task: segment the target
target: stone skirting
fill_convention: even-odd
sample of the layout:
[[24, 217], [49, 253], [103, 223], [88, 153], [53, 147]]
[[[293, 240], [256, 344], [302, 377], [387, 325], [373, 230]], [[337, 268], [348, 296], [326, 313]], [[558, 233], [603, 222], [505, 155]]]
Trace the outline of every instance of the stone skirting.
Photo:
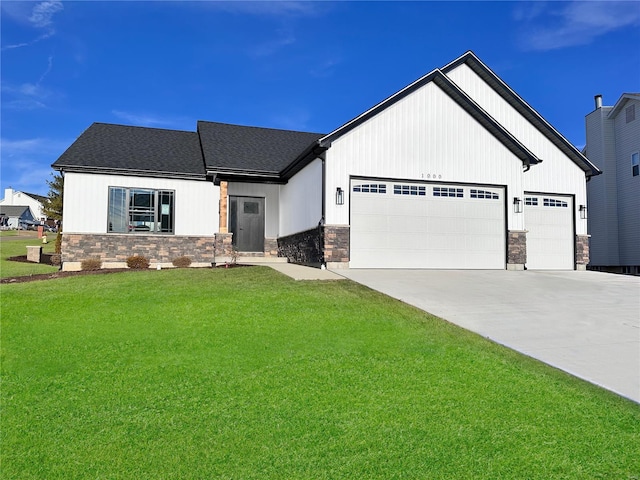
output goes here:
[[589, 243], [589, 235], [576, 235], [575, 245], [576, 259], [576, 268], [580, 270], [585, 269], [590, 260]]
[[214, 235], [214, 248], [216, 257], [230, 257], [233, 253], [233, 248], [232, 241], [233, 233], [218, 233]]
[[278, 256], [286, 257], [289, 262], [304, 265], [319, 267], [323, 263], [322, 250], [322, 227], [315, 227], [315, 228], [294, 234], [278, 238], [277, 241], [277, 249]]
[[182, 256], [189, 256], [193, 263], [203, 264], [211, 264], [214, 260], [214, 236], [190, 236], [103, 234], [77, 234], [65, 233], [62, 238], [62, 249], [61, 262], [66, 263], [80, 262], [89, 258], [98, 258], [104, 263], [124, 263], [128, 257], [134, 255], [141, 255], [147, 258], [154, 264], [169, 264], [176, 258]]
[[350, 227], [343, 225], [325, 225], [323, 228], [324, 262], [328, 264], [330, 263], [335, 267], [336, 262], [346, 265], [350, 259]]
[[279, 257], [279, 252], [278, 239], [276, 238], [265, 238], [264, 243], [264, 257]]
[[526, 231], [519, 231], [513, 230], [508, 232], [507, 251], [507, 270], [523, 270], [527, 260], [526, 237]]

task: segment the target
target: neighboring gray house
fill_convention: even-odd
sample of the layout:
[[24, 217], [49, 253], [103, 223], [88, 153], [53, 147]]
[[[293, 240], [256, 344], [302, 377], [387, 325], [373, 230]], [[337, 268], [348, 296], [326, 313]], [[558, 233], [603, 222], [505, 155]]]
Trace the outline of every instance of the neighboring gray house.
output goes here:
[[194, 264], [207, 265], [224, 261], [236, 250], [243, 256], [286, 257], [292, 262], [335, 268], [560, 269], [585, 269], [588, 259], [587, 221], [579, 216], [586, 203], [586, 181], [601, 172], [473, 53], [468, 52], [443, 67], [435, 69], [327, 134], [300, 132], [199, 121], [195, 132], [93, 123], [52, 165], [64, 175], [64, 233], [62, 241], [63, 269], [76, 269], [85, 258], [100, 257], [104, 266], [124, 266], [127, 256], [140, 253], [162, 267], [183, 254], [191, 257]]
[[4, 198], [0, 200], [0, 206], [29, 206], [34, 217], [35, 221], [45, 222], [46, 216], [43, 211], [46, 200], [46, 197], [39, 195], [15, 190], [10, 187], [5, 189], [4, 194]]
[[588, 231], [590, 235], [591, 269], [640, 275], [640, 93], [624, 93], [614, 106], [602, 106], [602, 96], [595, 96], [595, 110], [586, 116], [586, 146], [583, 153], [602, 171], [603, 175], [594, 178], [587, 184], [588, 204]]
[[36, 220], [29, 206], [4, 205], [0, 205], [0, 226], [12, 229], [25, 229], [29, 226], [37, 224]]

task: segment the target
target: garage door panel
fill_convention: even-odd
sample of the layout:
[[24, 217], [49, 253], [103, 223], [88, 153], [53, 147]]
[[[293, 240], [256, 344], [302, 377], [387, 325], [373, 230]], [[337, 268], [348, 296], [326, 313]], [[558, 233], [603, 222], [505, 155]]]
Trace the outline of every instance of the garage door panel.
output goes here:
[[573, 204], [572, 198], [567, 196], [547, 194], [525, 194], [525, 227], [527, 231], [527, 269], [574, 270], [574, 245]]
[[[456, 185], [436, 185], [420, 183], [386, 181], [385, 192], [365, 192], [357, 186], [368, 181], [353, 181], [351, 196], [351, 252], [350, 267], [355, 268], [466, 268], [503, 269], [505, 265], [505, 245], [504, 192], [502, 188], [492, 188], [494, 198], [471, 198], [471, 187]], [[377, 186], [385, 182], [377, 181]]]

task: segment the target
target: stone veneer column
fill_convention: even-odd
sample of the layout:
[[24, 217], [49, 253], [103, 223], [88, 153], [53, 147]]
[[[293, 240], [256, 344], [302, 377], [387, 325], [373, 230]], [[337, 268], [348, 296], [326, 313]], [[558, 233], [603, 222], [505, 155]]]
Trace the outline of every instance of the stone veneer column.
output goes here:
[[228, 233], [227, 226], [228, 204], [228, 182], [224, 181], [220, 181], [220, 189], [219, 212], [219, 229], [220, 233]]
[[589, 235], [576, 235], [575, 245], [576, 257], [576, 270], [586, 270], [586, 267], [589, 263], [590, 259], [589, 242]]
[[507, 270], [524, 270], [527, 259], [526, 244], [526, 231], [518, 231], [514, 230], [508, 232], [507, 253]]
[[331, 268], [348, 268], [350, 257], [350, 227], [343, 225], [324, 225], [324, 260], [327, 266]]

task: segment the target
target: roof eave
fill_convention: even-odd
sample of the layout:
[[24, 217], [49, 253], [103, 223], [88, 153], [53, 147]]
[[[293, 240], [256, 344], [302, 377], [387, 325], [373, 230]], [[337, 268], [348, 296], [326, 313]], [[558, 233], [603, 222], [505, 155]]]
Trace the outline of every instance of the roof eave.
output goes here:
[[55, 163], [51, 165], [53, 169], [62, 172], [100, 174], [134, 176], [148, 176], [162, 178], [170, 178], [188, 180], [206, 180], [206, 174], [197, 174], [178, 172], [127, 169], [110, 167], [82, 166], [58, 164]]

